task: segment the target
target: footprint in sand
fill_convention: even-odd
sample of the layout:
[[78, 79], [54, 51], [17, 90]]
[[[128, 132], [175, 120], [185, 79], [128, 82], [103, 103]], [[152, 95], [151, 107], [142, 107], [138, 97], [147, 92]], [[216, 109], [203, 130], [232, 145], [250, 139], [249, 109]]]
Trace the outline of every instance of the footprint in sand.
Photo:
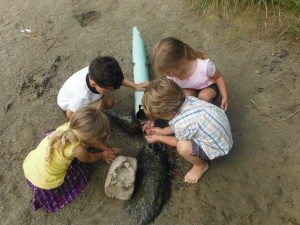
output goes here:
[[[33, 72], [33, 75], [29, 75], [22, 83], [20, 89], [21, 90], [20, 95], [25, 95], [25, 91], [30, 94], [32, 95], [32, 99], [36, 99], [40, 97], [47, 91], [52, 87], [52, 79], [57, 75], [57, 71], [60, 64], [61, 64], [62, 56], [58, 55], [55, 60], [53, 64], [51, 66], [46, 72], [42, 73], [41, 74], [38, 70], [35, 74]], [[11, 106], [12, 105], [10, 105], [6, 107], [8, 111]]]
[[96, 11], [90, 11], [86, 12], [82, 12], [81, 14], [77, 14], [73, 15], [73, 19], [74, 18], [79, 22], [82, 27], [86, 27], [92, 24], [98, 19], [100, 18], [101, 14], [100, 12]]

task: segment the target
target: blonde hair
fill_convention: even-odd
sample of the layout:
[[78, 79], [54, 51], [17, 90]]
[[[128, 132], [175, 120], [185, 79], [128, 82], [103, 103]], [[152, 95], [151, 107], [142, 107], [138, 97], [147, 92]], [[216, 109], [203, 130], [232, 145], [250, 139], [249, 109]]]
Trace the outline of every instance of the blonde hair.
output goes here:
[[169, 79], [165, 78], [159, 78], [151, 82], [148, 88], [145, 92], [142, 101], [144, 111], [146, 115], [149, 119], [166, 119], [170, 116], [179, 112], [180, 109], [185, 100], [185, 96], [181, 88], [173, 81]]
[[203, 53], [200, 52], [194, 49], [187, 44], [180, 40], [176, 38], [172, 37], [167, 37], [167, 38], [160, 40], [156, 45], [154, 49], [154, 61], [156, 72], [160, 73], [158, 74], [163, 74], [167, 69], [174, 68], [178, 68], [179, 64], [186, 60], [193, 60], [198, 58], [203, 59], [204, 59]]
[[103, 140], [109, 135], [110, 129], [109, 121], [105, 114], [101, 111], [91, 106], [86, 106], [73, 113], [73, 114], [69, 122], [69, 128], [64, 131], [55, 131], [48, 137], [50, 140], [46, 154], [45, 160], [47, 165], [49, 165], [51, 161], [51, 156], [54, 151], [58, 151], [65, 158], [64, 149], [75, 142], [80, 142], [84, 144], [89, 144], [89, 141], [98, 139], [99, 140]]

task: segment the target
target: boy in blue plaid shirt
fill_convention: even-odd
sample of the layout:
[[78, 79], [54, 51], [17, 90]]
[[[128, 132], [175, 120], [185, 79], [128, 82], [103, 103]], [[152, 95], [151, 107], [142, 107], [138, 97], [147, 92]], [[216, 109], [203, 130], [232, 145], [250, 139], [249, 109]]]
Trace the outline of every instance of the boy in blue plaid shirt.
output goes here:
[[212, 104], [190, 96], [185, 97], [181, 88], [174, 82], [166, 78], [154, 80], [149, 86], [148, 90], [146, 90], [143, 99], [144, 112], [150, 120], [161, 119], [168, 120], [170, 126], [163, 128], [154, 127], [153, 123], [149, 123], [143, 128], [147, 135], [145, 137], [149, 143], [162, 142], [177, 148], [179, 154], [193, 165], [191, 169], [185, 176], [184, 181], [190, 183], [197, 183], [200, 178], [209, 168], [207, 161], [212, 160], [227, 155], [233, 144], [231, 131], [229, 122], [225, 113], [222, 109]]

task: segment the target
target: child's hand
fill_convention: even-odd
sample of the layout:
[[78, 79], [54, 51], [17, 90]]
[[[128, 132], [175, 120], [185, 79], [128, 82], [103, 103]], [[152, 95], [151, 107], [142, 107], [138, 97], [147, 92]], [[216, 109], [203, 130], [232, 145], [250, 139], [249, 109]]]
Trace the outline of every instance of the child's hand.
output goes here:
[[108, 161], [106, 162], [110, 163], [118, 156], [114, 153], [115, 152], [111, 150], [107, 150], [102, 152], [102, 156], [103, 160]]
[[145, 88], [149, 86], [148, 85], [151, 83], [148, 81], [143, 82], [138, 84], [135, 84], [135, 90], [140, 91], [145, 91]]
[[151, 121], [149, 120], [145, 122], [142, 126], [142, 131], [146, 133], [148, 136], [148, 132], [147, 131], [153, 128], [154, 128], [154, 121]]
[[154, 143], [158, 141], [158, 136], [156, 135], [146, 135], [145, 138], [146, 139], [148, 143]]
[[228, 99], [226, 98], [222, 98], [221, 107], [224, 111], [226, 111], [228, 107]]
[[120, 148], [116, 147], [112, 147], [108, 149], [114, 152], [114, 154], [118, 154], [123, 150]]
[[147, 135], [156, 135], [154, 134], [159, 135], [166, 135], [165, 132], [166, 131], [162, 128], [156, 127], [152, 127], [154, 128], [149, 129], [146, 131]]

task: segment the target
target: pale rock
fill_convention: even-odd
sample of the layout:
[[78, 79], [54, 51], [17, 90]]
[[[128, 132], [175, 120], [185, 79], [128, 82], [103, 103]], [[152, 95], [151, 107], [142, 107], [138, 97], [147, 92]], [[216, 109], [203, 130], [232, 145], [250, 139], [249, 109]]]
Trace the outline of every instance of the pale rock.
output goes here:
[[116, 198], [122, 200], [129, 200], [134, 190], [136, 170], [137, 170], [137, 161], [135, 158], [122, 156], [118, 156], [112, 163], [109, 169], [107, 177], [105, 183], [105, 192], [109, 197]]

